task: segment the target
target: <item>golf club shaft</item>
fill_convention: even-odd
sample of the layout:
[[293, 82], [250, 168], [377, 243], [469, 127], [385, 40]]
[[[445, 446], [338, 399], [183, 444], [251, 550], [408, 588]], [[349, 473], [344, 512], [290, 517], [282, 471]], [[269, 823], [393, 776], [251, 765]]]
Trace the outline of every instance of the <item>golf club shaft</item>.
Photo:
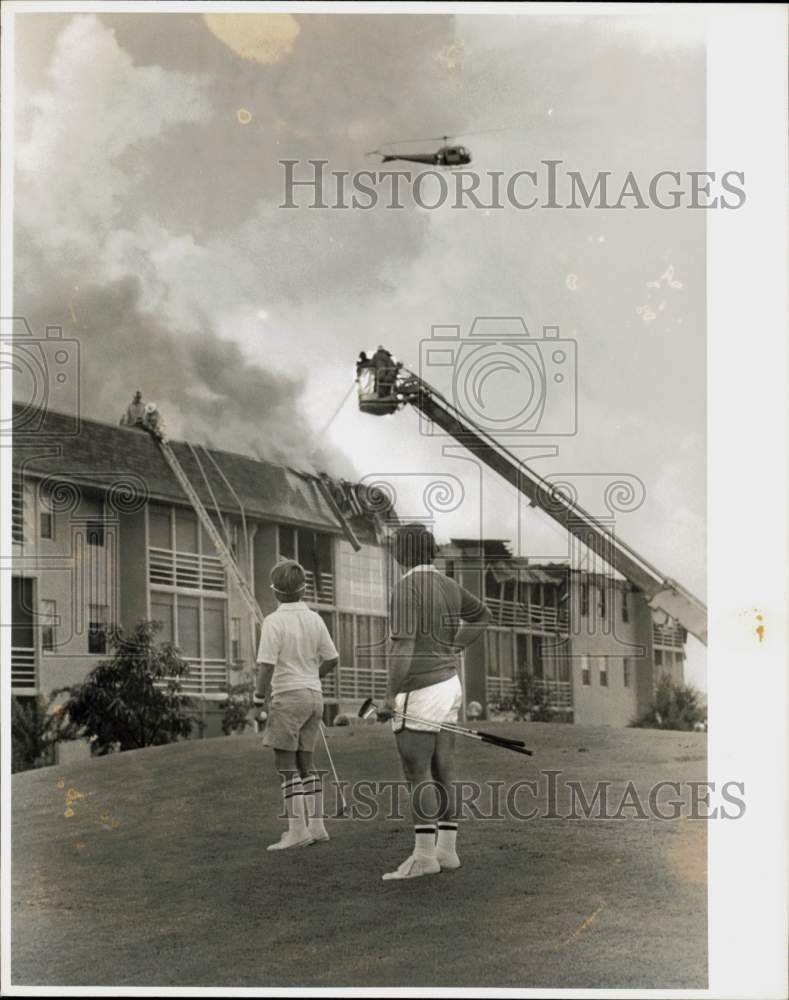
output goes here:
[[330, 750], [325, 729], [322, 720], [319, 725], [325, 748], [332, 772], [335, 784], [338, 790], [342, 804], [343, 814], [347, 813], [347, 805]]
[[475, 730], [460, 725], [456, 723], [443, 723], [442, 726], [448, 731], [452, 731], [460, 735], [469, 735], [480, 738], [486, 741], [498, 743], [506, 746], [521, 747], [525, 747], [524, 741]]
[[417, 724], [434, 726], [441, 730], [449, 732], [506, 749], [531, 756], [533, 752], [524, 746], [508, 742], [503, 742], [486, 734], [482, 734], [463, 727], [458, 727], [450, 723], [435, 723], [413, 716], [407, 715], [398, 711], [393, 712], [406, 722], [412, 722]]

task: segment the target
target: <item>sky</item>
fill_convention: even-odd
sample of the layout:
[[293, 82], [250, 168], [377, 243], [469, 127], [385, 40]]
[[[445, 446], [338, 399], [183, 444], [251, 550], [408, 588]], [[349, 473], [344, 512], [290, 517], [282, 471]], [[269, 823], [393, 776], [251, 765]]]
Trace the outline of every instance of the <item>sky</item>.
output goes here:
[[[283, 159], [325, 159], [336, 172], [376, 168], [367, 151], [401, 140], [450, 134], [472, 149], [475, 170], [514, 173], [554, 158], [592, 178], [599, 169], [648, 178], [658, 171], [705, 169], [705, 57], [702, 33], [691, 17], [591, 16], [119, 13], [70, 14], [16, 14], [15, 308], [37, 331], [54, 324], [80, 343], [82, 414], [115, 422], [136, 388], [159, 403], [171, 434], [304, 467], [390, 483], [405, 516], [424, 516], [430, 484], [448, 482], [456, 491], [433, 511], [438, 539], [479, 534], [510, 540], [520, 554], [549, 559], [568, 556], [567, 537], [544, 516], [521, 505], [511, 490], [435, 437], [424, 435], [412, 410], [379, 419], [360, 414], [349, 391], [357, 352], [383, 344], [416, 370], [433, 324], [457, 324], [466, 337], [476, 316], [520, 316], [536, 339], [545, 325], [576, 344], [578, 432], [535, 442], [559, 453], [533, 460], [537, 472], [573, 480], [587, 509], [606, 516], [605, 484], [624, 475], [640, 479], [645, 497], [636, 510], [617, 514], [616, 531], [668, 575], [705, 598], [706, 414], [705, 215], [691, 210], [425, 210], [410, 202], [404, 210], [283, 209]], [[704, 651], [690, 643], [687, 676], [705, 686]], [[436, 148], [429, 144], [395, 145], [399, 151]]]

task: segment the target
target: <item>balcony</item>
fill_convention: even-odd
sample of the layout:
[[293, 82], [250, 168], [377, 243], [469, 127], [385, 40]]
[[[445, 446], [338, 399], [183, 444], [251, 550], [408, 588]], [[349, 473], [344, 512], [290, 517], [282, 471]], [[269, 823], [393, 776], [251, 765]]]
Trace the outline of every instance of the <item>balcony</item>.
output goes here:
[[507, 601], [495, 598], [486, 598], [485, 603], [491, 612], [492, 616], [491, 624], [509, 627], [518, 627], [540, 631], [559, 633], [565, 633], [569, 631], [569, 617], [566, 609], [557, 610], [557, 608], [539, 605], [527, 605], [512, 601]]
[[686, 643], [687, 637], [687, 631], [680, 625], [674, 622], [664, 625], [653, 623], [653, 644], [656, 646], [668, 647], [682, 649]]
[[226, 660], [207, 659], [202, 661], [189, 660], [189, 673], [181, 678], [181, 688], [184, 694], [210, 697], [220, 695], [225, 696], [228, 682], [228, 667]]
[[36, 687], [36, 656], [35, 649], [31, 647], [11, 647], [11, 682], [12, 690], [27, 690], [34, 691]]
[[304, 599], [307, 603], [316, 604], [334, 605], [334, 582], [332, 573], [321, 573], [317, 579], [318, 584], [316, 588], [316, 574], [311, 571], [305, 571], [306, 585]]
[[[572, 709], [572, 682], [566, 681], [539, 679], [534, 679], [535, 686], [545, 693], [552, 708], [559, 711]], [[486, 680], [487, 697], [489, 702], [497, 701], [511, 696], [515, 689], [515, 682], [512, 678], [487, 675]]]
[[324, 697], [330, 699], [353, 700], [361, 701], [369, 697], [382, 698], [386, 696], [387, 680], [387, 670], [373, 670], [369, 668], [339, 667], [322, 681]]
[[152, 585], [216, 592], [224, 592], [226, 588], [225, 570], [219, 557], [170, 550], [149, 546], [149, 580]]

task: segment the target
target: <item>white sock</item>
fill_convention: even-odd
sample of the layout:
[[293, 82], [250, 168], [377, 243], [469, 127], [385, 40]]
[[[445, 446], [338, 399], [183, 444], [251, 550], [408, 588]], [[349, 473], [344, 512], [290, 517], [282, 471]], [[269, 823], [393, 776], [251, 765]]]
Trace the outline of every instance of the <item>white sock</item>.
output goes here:
[[319, 775], [312, 774], [302, 779], [308, 825], [318, 831], [322, 831], [324, 827], [322, 781]]
[[307, 826], [304, 793], [300, 776], [296, 776], [283, 782], [282, 787], [285, 811], [288, 820], [289, 832], [297, 832], [306, 834]]
[[445, 822], [443, 821], [438, 823], [438, 827], [436, 849], [438, 853], [447, 854], [451, 854], [455, 852], [458, 824], [453, 822]]
[[434, 825], [421, 824], [414, 826], [415, 840], [414, 856], [425, 858], [435, 858], [436, 846], [435, 841], [436, 829]]

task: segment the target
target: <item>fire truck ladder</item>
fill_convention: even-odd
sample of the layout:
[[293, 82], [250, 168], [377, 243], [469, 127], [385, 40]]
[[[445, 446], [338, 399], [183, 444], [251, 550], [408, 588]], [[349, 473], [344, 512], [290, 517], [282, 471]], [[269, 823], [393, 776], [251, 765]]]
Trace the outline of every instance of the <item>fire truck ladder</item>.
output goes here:
[[701, 601], [677, 582], [663, 575], [659, 570], [577, 503], [570, 500], [462, 412], [439, 392], [411, 370], [400, 368], [395, 385], [383, 392], [376, 385], [371, 391], [360, 384], [359, 402], [363, 412], [380, 414], [395, 412], [409, 403], [427, 419], [440, 427], [495, 472], [526, 496], [532, 506], [540, 508], [555, 521], [580, 540], [587, 549], [618, 572], [645, 594], [651, 607], [674, 619], [706, 645], [707, 641], [707, 609]]
[[154, 437], [168, 465], [178, 481], [198, 517], [202, 526], [215, 546], [219, 558], [223, 566], [238, 588], [245, 602], [260, 625], [265, 617], [247, 580], [221, 534], [217, 529], [203, 503], [180, 464], [168, 442], [162, 437]]
[[[215, 546], [219, 558], [228, 574], [232, 578], [249, 609], [258, 623], [262, 625], [265, 617], [251, 587], [221, 534], [214, 524], [197, 492], [194, 488], [163, 433], [159, 430], [149, 429], [169, 467], [178, 481], [194, 510], [202, 526]], [[343, 815], [347, 810], [347, 806], [339, 779], [332, 759], [324, 726], [321, 721], [320, 730], [341, 802]]]

